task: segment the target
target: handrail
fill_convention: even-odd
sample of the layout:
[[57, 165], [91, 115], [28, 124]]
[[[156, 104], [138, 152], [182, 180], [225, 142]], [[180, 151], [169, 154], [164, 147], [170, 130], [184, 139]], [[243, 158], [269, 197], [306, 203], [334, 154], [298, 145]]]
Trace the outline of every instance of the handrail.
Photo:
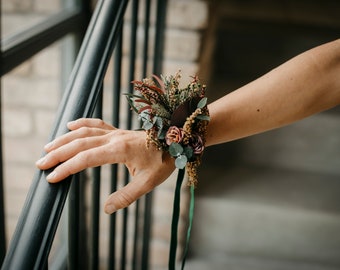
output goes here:
[[87, 15], [89, 13], [80, 8], [72, 8], [56, 14], [36, 25], [22, 31], [1, 41], [1, 66], [0, 75], [2, 76], [6, 74], [39, 51], [61, 38], [68, 33], [73, 32], [85, 31], [84, 27]]
[[[69, 81], [62, 100], [50, 139], [54, 138], [67, 132], [66, 123], [80, 117], [89, 117], [93, 112], [107, 66], [115, 43], [118, 37], [120, 27], [128, 0], [100, 0], [97, 4]], [[37, 171], [28, 194], [15, 231], [2, 267], [3, 270], [12, 269], [18, 270], [23, 269], [44, 269], [47, 265], [47, 259], [62, 211], [70, 185], [71, 177], [60, 183], [51, 185], [45, 180], [49, 171]]]

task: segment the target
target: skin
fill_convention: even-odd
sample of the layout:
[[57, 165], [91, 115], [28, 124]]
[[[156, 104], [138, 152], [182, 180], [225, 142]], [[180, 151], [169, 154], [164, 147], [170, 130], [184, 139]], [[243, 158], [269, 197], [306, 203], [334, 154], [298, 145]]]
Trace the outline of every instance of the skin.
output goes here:
[[[340, 39], [320, 46], [301, 54], [254, 81], [217, 100], [209, 105], [210, 119], [206, 141], [206, 146], [223, 143], [280, 127], [333, 107], [340, 103]], [[174, 160], [151, 146], [146, 149], [145, 142], [145, 133], [140, 131], [132, 131], [117, 129], [99, 119], [80, 119], [68, 123], [69, 133], [57, 138], [45, 146], [46, 155], [35, 164], [39, 169], [44, 170], [57, 166], [47, 179], [50, 183], [57, 183], [65, 178], [86, 168], [99, 166], [105, 164], [122, 163], [126, 165], [132, 177], [132, 181], [124, 187], [109, 196], [104, 207], [104, 211], [109, 214], [129, 205], [143, 195], [149, 192], [168, 178], [175, 169]], [[151, 165], [149, 160], [153, 160]]]

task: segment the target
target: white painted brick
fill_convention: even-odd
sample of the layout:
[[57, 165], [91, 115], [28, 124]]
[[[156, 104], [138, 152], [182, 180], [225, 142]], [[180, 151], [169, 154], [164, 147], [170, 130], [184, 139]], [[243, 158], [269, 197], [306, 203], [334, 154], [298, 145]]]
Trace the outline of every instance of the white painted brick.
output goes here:
[[165, 59], [163, 66], [164, 74], [174, 74], [179, 70], [181, 70], [181, 74], [180, 87], [185, 87], [192, 80], [191, 76], [195, 76], [198, 72], [199, 64], [194, 62], [182, 61], [178, 61]]
[[10, 162], [6, 162], [5, 165], [4, 175], [6, 191], [11, 191], [16, 192], [21, 190], [21, 192], [26, 192], [29, 188], [33, 178], [35, 170], [36, 169], [32, 164], [26, 165]]
[[25, 109], [5, 109], [3, 115], [3, 131], [5, 136], [16, 137], [21, 137], [26, 136], [32, 133], [33, 124], [32, 122], [32, 118], [29, 110]]
[[12, 14], [8, 14], [2, 15], [1, 20], [2, 18], [2, 35], [5, 37], [12, 35], [19, 31], [22, 31], [34, 25], [43, 20], [46, 17], [36, 14], [18, 14], [14, 13]]
[[18, 66], [11, 71], [10, 74], [12, 76], [17, 76], [26, 77], [31, 75], [32, 71], [32, 61], [28, 60]]
[[60, 48], [59, 43], [55, 45], [51, 46], [37, 54], [32, 60], [33, 67], [33, 71], [36, 76], [56, 78], [60, 79], [60, 75], [61, 65], [60, 67], [61, 57]]
[[45, 79], [34, 79], [19, 77], [6, 76], [3, 80], [3, 101], [5, 105], [10, 106], [23, 106], [45, 108], [56, 108], [59, 102], [60, 96], [59, 90], [60, 84], [57, 80]]
[[35, 161], [40, 157], [42, 152], [43, 146], [46, 142], [39, 139], [29, 137], [21, 138], [13, 138], [5, 137], [3, 146], [4, 150], [4, 156], [7, 162], [22, 164], [28, 165], [34, 167]]
[[169, 7], [167, 17], [167, 23], [168, 27], [172, 28], [172, 27], [176, 28], [191, 29], [201, 29], [205, 27], [207, 23], [208, 17], [208, 7], [206, 1], [189, 1], [177, 0], [169, 1]]
[[31, 10], [33, 5], [32, 6], [32, 1], [34, 0], [1, 0], [1, 8], [3, 13], [12, 12], [26, 12]]
[[200, 46], [200, 34], [194, 31], [178, 30], [174, 30], [170, 29], [166, 31], [165, 44], [165, 59], [177, 59], [181, 61], [195, 61], [198, 59]]
[[55, 121], [56, 115], [56, 111], [54, 110], [36, 110], [34, 114], [33, 120], [34, 122], [33, 126], [34, 126], [35, 135], [42, 139], [43, 140], [47, 140], [49, 135], [50, 135], [52, 127]]
[[63, 1], [49, 0], [32, 0], [35, 2], [33, 3], [34, 9], [35, 11], [49, 13], [55, 13], [61, 9], [61, 2]]

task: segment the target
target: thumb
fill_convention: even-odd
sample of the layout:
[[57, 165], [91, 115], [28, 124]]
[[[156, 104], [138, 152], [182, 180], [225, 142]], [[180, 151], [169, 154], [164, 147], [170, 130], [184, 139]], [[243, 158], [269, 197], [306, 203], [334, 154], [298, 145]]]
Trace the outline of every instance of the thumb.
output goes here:
[[148, 181], [139, 180], [135, 179], [122, 188], [111, 194], [108, 198], [105, 203], [104, 208], [105, 213], [110, 214], [111, 214], [115, 212], [120, 209], [124, 208], [128, 206], [145, 194], [149, 192], [156, 186], [155, 184], [151, 184], [150, 185]]

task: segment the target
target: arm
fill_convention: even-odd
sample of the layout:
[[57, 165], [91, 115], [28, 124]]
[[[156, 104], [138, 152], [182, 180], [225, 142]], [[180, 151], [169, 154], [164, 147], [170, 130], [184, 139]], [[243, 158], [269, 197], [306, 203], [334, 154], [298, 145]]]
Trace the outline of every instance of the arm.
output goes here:
[[233, 140], [280, 127], [321, 111], [334, 107], [340, 103], [340, 39], [336, 41], [323, 45], [308, 51], [294, 58], [254, 81], [212, 103], [209, 107], [211, 118], [208, 128], [207, 145], [212, 145]]
[[[340, 39], [306, 52], [285, 63], [262, 77], [214, 102], [209, 106], [211, 120], [208, 127], [207, 140], [207, 146], [226, 142], [282, 126], [340, 104]], [[124, 163], [127, 167], [132, 177], [132, 181], [121, 189], [110, 195], [105, 205], [105, 212], [111, 213], [128, 205], [161, 183], [173, 172], [175, 168], [173, 159], [152, 147], [146, 149], [145, 142], [145, 132], [119, 130], [97, 119], [80, 119], [68, 124], [70, 132], [56, 139], [44, 147], [48, 154], [37, 162], [37, 167], [44, 170], [52, 167], [57, 166], [47, 179], [51, 183], [59, 182], [66, 177], [87, 168], [105, 164]]]

